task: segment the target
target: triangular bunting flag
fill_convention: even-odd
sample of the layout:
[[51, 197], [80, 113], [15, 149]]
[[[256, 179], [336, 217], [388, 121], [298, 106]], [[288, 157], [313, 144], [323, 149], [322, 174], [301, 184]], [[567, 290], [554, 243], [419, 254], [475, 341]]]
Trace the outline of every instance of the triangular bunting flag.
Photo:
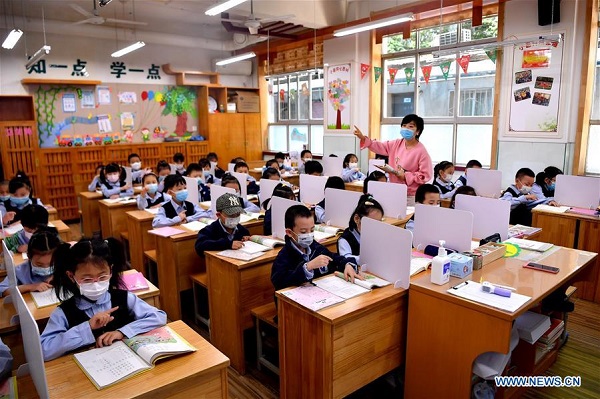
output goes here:
[[377, 83], [382, 73], [382, 68], [380, 67], [374, 67], [374, 71], [375, 83]]
[[398, 71], [398, 69], [396, 68], [388, 68], [388, 72], [390, 77], [390, 84], [394, 84], [395, 78]]
[[468, 66], [470, 61], [470, 55], [467, 54], [459, 58], [457, 58], [457, 63], [460, 65], [464, 72], [466, 74], [468, 70]]
[[367, 64], [361, 63], [361, 80], [365, 77], [371, 66]]
[[496, 62], [497, 54], [497, 50], [493, 49], [495, 50], [491, 50], [485, 51], [485, 52], [489, 59], [495, 64]]
[[421, 67], [423, 75], [423, 77], [426, 83], [429, 83], [430, 78], [432, 69], [432, 65], [426, 65], [428, 66], [423, 66]]
[[451, 61], [447, 61], [439, 65], [441, 69], [441, 71], [445, 80], [447, 80], [449, 74], [451, 63]]
[[412, 67], [408, 67], [404, 69], [406, 81], [407, 85], [409, 85], [412, 79], [414, 71], [414, 68]]

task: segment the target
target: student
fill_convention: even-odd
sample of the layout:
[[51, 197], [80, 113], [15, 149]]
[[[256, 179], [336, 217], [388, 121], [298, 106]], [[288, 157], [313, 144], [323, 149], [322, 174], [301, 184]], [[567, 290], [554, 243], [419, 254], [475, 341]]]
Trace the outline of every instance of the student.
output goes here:
[[548, 166], [541, 172], [536, 175], [535, 182], [532, 189], [532, 193], [541, 198], [550, 198], [554, 197], [555, 190], [556, 176], [564, 174], [559, 168], [552, 166]]
[[21, 219], [21, 212], [27, 205], [34, 204], [43, 206], [42, 202], [39, 199], [32, 197], [32, 187], [28, 177], [24, 172], [18, 171], [16, 176], [9, 181], [9, 189], [10, 197], [4, 204], [0, 205], [0, 216], [2, 216], [2, 221], [5, 226], [18, 221]]
[[11, 376], [12, 369], [13, 365], [13, 358], [10, 351], [9, 347], [5, 344], [4, 344], [0, 338], [0, 384], [7, 378]]
[[132, 196], [134, 194], [133, 187], [127, 184], [125, 180], [126, 178], [126, 174], [125, 170], [115, 163], [109, 163], [103, 170], [100, 177], [102, 194], [106, 198], [114, 199], [115, 198]]
[[216, 210], [217, 220], [203, 229], [199, 231], [195, 246], [196, 253], [203, 258], [205, 251], [220, 251], [228, 249], [238, 250], [244, 246], [243, 242], [249, 238], [250, 234], [248, 230], [240, 224], [240, 216], [244, 211], [241, 200], [237, 195], [226, 193], [216, 199]]
[[[330, 188], [342, 190], [345, 190], [345, 184], [341, 177], [337, 176], [332, 176], [327, 179], [327, 181], [325, 185], [325, 189]], [[326, 222], [325, 211], [325, 198], [315, 206], [315, 220], [318, 224]]]
[[271, 160], [267, 160], [265, 165], [264, 169], [270, 168], [274, 168], [278, 170], [279, 172], [279, 164], [276, 159], [269, 159]]
[[166, 161], [162, 160], [158, 162], [157, 167], [157, 173], [159, 188], [158, 186], [158, 191], [162, 193], [163, 191], [164, 193], [164, 180], [167, 176], [171, 174], [171, 167]]
[[296, 197], [292, 189], [287, 185], [283, 183], [279, 183], [274, 189], [271, 197], [263, 202], [262, 207], [265, 211], [263, 222], [263, 232], [266, 237], [272, 235], [272, 224], [271, 201], [272, 197], [279, 197], [291, 200], [296, 202]]
[[63, 302], [53, 311], [41, 336], [41, 343], [44, 359], [48, 361], [78, 349], [95, 345], [99, 347], [109, 346], [116, 341], [135, 336], [165, 325], [167, 320], [165, 312], [150, 305], [132, 293], [122, 289], [121, 272], [127, 267], [123, 248], [119, 241], [113, 238], [102, 240], [91, 240], [83, 239], [71, 247], [69, 244], [61, 244], [54, 254], [54, 268], [53, 283], [56, 294]]
[[237, 178], [230, 174], [225, 174], [221, 180], [221, 184], [223, 187], [232, 188], [236, 190], [236, 194], [240, 199], [245, 212], [254, 213], [259, 212], [260, 208], [256, 205], [246, 200], [244, 200], [240, 197], [241, 193], [241, 188], [240, 183]]
[[[440, 207], [441, 202], [440, 193], [437, 187], [432, 184], [427, 183], [418, 187], [415, 196], [415, 202], [421, 204]], [[414, 227], [414, 214], [404, 227], [409, 231], [413, 231]]]
[[314, 220], [311, 212], [305, 205], [293, 205], [285, 212], [285, 225], [286, 231], [285, 244], [278, 254], [272, 266], [271, 281], [277, 291], [291, 286], [298, 286], [319, 277], [338, 271], [343, 272], [346, 279], [354, 280], [354, 278], [364, 279], [359, 274], [359, 267], [347, 258], [331, 252], [324, 246], [314, 240]]
[[373, 181], [386, 182], [387, 182], [387, 178], [386, 176], [383, 172], [377, 171], [372, 171], [367, 177], [364, 182], [363, 189], [363, 194], [369, 194], [368, 190], [369, 182]]
[[188, 192], [185, 179], [179, 174], [166, 176], [164, 186], [166, 193], [172, 198], [162, 204], [154, 218], [152, 224], [153, 228], [169, 226], [195, 221], [203, 217], [211, 217], [211, 212], [202, 210], [197, 204], [193, 204], [187, 201]]
[[277, 152], [274, 157], [278, 163], [280, 170], [290, 172], [288, 171], [292, 171], [292, 167], [290, 166], [286, 166], [285, 163], [286, 155], [281, 152]]
[[15, 253], [27, 253], [28, 244], [32, 236], [40, 227], [48, 225], [49, 215], [45, 207], [38, 205], [28, 205], [21, 211], [21, 224], [23, 228], [13, 235], [8, 237], [5, 237], [4, 240], [9, 250]]
[[200, 201], [210, 201], [210, 190], [208, 186], [203, 183], [203, 178], [204, 172], [200, 164], [196, 163], [192, 163], [188, 165], [188, 166], [185, 172], [185, 176], [196, 180], [199, 198]]
[[348, 182], [361, 181], [365, 179], [366, 175], [361, 172], [358, 166], [358, 157], [354, 154], [347, 154], [343, 161], [343, 165], [342, 178], [344, 182]]
[[101, 188], [100, 176], [103, 169], [103, 165], [100, 165], [96, 167], [95, 171], [95, 175], [88, 187], [88, 191], [90, 192], [94, 192]]
[[256, 183], [256, 179], [249, 175], [249, 168], [246, 162], [238, 161], [234, 167], [234, 172], [239, 173], [243, 173], [247, 174], [247, 182], [246, 180], [247, 188], [247, 194], [258, 194], [260, 188]]
[[222, 178], [225, 173], [225, 171], [218, 166], [218, 157], [216, 153], [212, 152], [209, 152], [207, 156], [208, 161], [210, 162], [211, 166], [214, 166], [215, 178], [220, 179]]
[[158, 177], [153, 173], [148, 173], [143, 176], [142, 181], [142, 190], [140, 194], [136, 198], [138, 209], [142, 210], [150, 208], [157, 208], [163, 204], [166, 201], [170, 200], [169, 196], [158, 191]]
[[323, 172], [323, 166], [317, 161], [309, 161], [304, 164], [305, 172], [308, 175], [318, 176], [322, 176]]
[[[53, 253], [61, 242], [57, 230], [50, 227], [39, 227], [37, 231], [32, 236], [27, 249], [28, 260], [15, 267], [18, 288], [21, 293], [34, 292], [42, 292], [52, 288], [53, 259]], [[9, 287], [9, 280], [7, 276], [0, 284], [0, 296], [4, 297], [11, 293], [7, 290]]]
[[7, 180], [2, 180], [4, 181], [0, 181], [0, 205], [2, 205], [10, 199], [9, 185], [9, 181]]
[[275, 180], [279, 181], [281, 180], [281, 176], [279, 170], [275, 168], [269, 167], [263, 171], [261, 179]]
[[469, 186], [461, 186], [457, 188], [456, 189], [453, 196], [452, 197], [450, 205], [450, 208], [453, 209], [455, 208], [455, 204], [456, 196], [460, 194], [473, 196], [477, 196], [477, 195], [473, 187]]
[[480, 169], [482, 168], [482, 164], [477, 160], [472, 160], [468, 161], [466, 165], [464, 174], [459, 177], [454, 184], [456, 188], [467, 185], [467, 174], [469, 169], [473, 168]]
[[511, 184], [504, 192], [500, 199], [510, 201], [511, 203], [511, 209], [509, 223], [513, 225], [519, 224], [531, 227], [532, 219], [531, 209], [539, 204], [546, 203], [553, 206], [557, 205], [554, 200], [543, 197], [539, 197], [531, 192], [535, 181], [535, 174], [530, 168], [520, 168], [515, 175], [515, 184]]
[[173, 164], [175, 165], [176, 173], [182, 175], [180, 174], [184, 174], [185, 169], [184, 162], [184, 155], [181, 153], [175, 153], [173, 156]]
[[360, 199], [357, 206], [352, 215], [349, 222], [349, 227], [345, 229], [337, 243], [337, 250], [340, 255], [352, 260], [358, 265], [360, 265], [360, 246], [361, 220], [364, 216], [376, 220], [382, 220], [384, 213], [382, 206], [372, 197], [369, 195], [363, 195]]
[[306, 150], [306, 149], [301, 152], [301, 164], [299, 167], [299, 172], [300, 174], [305, 173], [305, 166], [306, 162], [312, 161], [312, 154], [310, 150]]
[[150, 168], [142, 169], [142, 163], [141, 159], [138, 154], [134, 153], [130, 153], [128, 157], [128, 162], [132, 170], [132, 184], [142, 184], [142, 177], [147, 173], [153, 172]]
[[[202, 170], [202, 177], [199, 183], [199, 189], [200, 201], [211, 201], [210, 186], [217, 183], [216, 179], [215, 179], [210, 170], [211, 166], [209, 161], [205, 158], [200, 160], [199, 165]], [[220, 185], [220, 178], [218, 181]]]
[[438, 189], [440, 193], [440, 198], [443, 199], [451, 198], [454, 194], [455, 188], [454, 184], [452, 183], [452, 179], [454, 172], [454, 166], [452, 162], [447, 161], [443, 161], [434, 166], [434, 175], [435, 177], [433, 183]]

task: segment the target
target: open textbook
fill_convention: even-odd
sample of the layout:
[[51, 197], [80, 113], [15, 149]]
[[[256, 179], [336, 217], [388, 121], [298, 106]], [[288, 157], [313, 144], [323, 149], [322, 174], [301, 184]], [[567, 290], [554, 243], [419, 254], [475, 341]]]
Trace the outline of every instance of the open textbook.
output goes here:
[[309, 309], [314, 311], [318, 311], [324, 308], [334, 305], [338, 303], [341, 303], [345, 300], [339, 296], [333, 294], [326, 290], [311, 284], [307, 284], [294, 288], [283, 291], [280, 291], [281, 294]]
[[122, 341], [118, 341], [107, 347], [97, 348], [75, 354], [74, 359], [98, 390], [102, 389], [154, 367], [155, 362], [160, 359], [197, 350], [176, 333], [168, 325]]
[[[42, 308], [46, 307], [60, 304], [61, 302], [57, 296], [54, 289], [50, 289], [45, 291], [39, 292], [31, 291], [30, 293], [36, 307], [37, 308]], [[70, 297], [71, 295], [67, 296]]]
[[272, 249], [276, 246], [281, 245], [285, 245], [285, 241], [279, 239], [266, 236], [256, 235], [252, 235], [249, 240], [255, 243], [260, 244], [269, 248]]
[[334, 226], [330, 226], [323, 224], [319, 224], [314, 226], [314, 239], [319, 242], [325, 239], [330, 238], [342, 233], [343, 230], [339, 228]]

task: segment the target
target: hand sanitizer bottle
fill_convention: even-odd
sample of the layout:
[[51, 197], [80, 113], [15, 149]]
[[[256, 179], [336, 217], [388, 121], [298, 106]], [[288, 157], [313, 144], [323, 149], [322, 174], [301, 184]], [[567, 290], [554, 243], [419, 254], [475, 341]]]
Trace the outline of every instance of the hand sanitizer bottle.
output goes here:
[[445, 243], [444, 239], [439, 241], [440, 246], [438, 250], [438, 255], [432, 259], [431, 274], [431, 283], [435, 284], [440, 285], [446, 284], [449, 280], [450, 274], [450, 269], [451, 263], [450, 259], [447, 255], [446, 249], [444, 247]]

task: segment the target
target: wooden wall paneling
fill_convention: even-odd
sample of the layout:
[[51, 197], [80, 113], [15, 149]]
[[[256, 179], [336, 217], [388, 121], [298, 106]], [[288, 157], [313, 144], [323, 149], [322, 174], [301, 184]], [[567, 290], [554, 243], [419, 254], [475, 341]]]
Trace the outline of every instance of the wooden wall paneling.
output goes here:
[[45, 195], [48, 203], [52, 204], [57, 209], [60, 220], [69, 220], [78, 218], [78, 203], [73, 181], [74, 169], [72, 160], [74, 152], [71, 148], [62, 148], [58, 149], [46, 150], [41, 151], [41, 169], [43, 172], [43, 179], [45, 183]]
[[261, 129], [261, 113], [248, 113], [244, 115], [245, 139], [245, 144], [246, 148], [245, 155], [245, 160], [255, 160], [262, 159], [263, 143]]
[[[184, 142], [167, 142], [165, 143], [161, 143], [161, 159], [166, 161], [169, 163], [173, 163], [173, 155], [176, 153], [181, 153], [186, 155], [186, 150]], [[189, 164], [190, 161], [187, 158], [185, 161], [185, 165]]]
[[107, 163], [107, 159], [104, 146], [95, 146], [77, 148], [71, 151], [73, 155], [72, 160], [74, 177], [73, 175], [75, 193], [77, 193], [88, 190], [88, 186], [95, 176], [95, 170], [98, 165], [104, 165]]
[[186, 165], [193, 162], [198, 162], [200, 158], [205, 158], [209, 151], [209, 141], [190, 141], [185, 143], [186, 150], [185, 154], [186, 160]]
[[232, 159], [240, 156], [244, 156], [246, 152], [245, 139], [244, 114], [239, 113], [235, 114], [209, 114], [209, 134], [211, 146], [211, 150], [217, 153], [220, 159], [221, 165], [225, 165]]
[[127, 159], [130, 153], [132, 153], [132, 147], [128, 145], [109, 145], [105, 147], [105, 164], [111, 163], [113, 162], [123, 166], [129, 166]]
[[146, 168], [150, 167], [155, 170], [158, 163], [161, 159], [161, 148], [162, 143], [155, 144], [143, 144], [133, 145], [132, 149], [132, 153], [136, 153], [140, 156], [142, 163], [142, 168]]
[[[577, 292], [579, 298], [600, 303], [600, 260], [597, 256], [592, 265], [586, 268], [583, 273], [583, 281], [573, 284], [579, 288]], [[579, 228], [579, 236], [577, 249], [593, 252], [600, 253], [600, 221], [596, 220], [581, 220]]]

